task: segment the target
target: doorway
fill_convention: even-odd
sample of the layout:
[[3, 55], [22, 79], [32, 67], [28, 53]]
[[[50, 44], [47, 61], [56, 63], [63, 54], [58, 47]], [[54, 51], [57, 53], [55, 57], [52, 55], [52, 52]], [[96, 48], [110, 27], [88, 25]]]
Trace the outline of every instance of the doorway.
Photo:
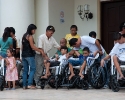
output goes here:
[[114, 45], [113, 38], [113, 33], [115, 32], [119, 32], [119, 27], [121, 22], [122, 23], [124, 20], [125, 22], [125, 1], [121, 0], [117, 1], [113, 1], [101, 2], [101, 36], [102, 44], [105, 49], [107, 53], [109, 53]]

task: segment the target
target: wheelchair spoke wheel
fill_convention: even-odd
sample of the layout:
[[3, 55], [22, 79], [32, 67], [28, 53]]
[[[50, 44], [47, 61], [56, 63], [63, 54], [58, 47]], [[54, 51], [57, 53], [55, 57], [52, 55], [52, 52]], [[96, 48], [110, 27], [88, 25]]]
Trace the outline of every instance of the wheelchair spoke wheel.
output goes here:
[[112, 91], [117, 92], [119, 91], [119, 87], [120, 87], [119, 83], [118, 83], [116, 75], [112, 75], [111, 80], [111, 87]]
[[100, 67], [100, 63], [95, 63], [90, 67], [89, 72], [89, 81], [92, 87], [98, 89], [102, 88], [105, 84], [106, 82], [106, 71], [105, 67], [101, 68], [103, 67]]

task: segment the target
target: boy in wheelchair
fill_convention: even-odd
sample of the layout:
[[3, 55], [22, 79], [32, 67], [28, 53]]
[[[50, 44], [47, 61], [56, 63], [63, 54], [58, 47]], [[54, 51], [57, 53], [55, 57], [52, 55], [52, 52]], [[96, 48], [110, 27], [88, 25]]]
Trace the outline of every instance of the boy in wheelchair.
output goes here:
[[84, 77], [82, 73], [85, 67], [87, 62], [86, 61], [87, 57], [93, 57], [94, 58], [95, 57], [98, 52], [99, 54], [99, 51], [94, 52], [93, 54], [91, 53], [90, 52], [89, 48], [87, 47], [86, 46], [83, 50], [83, 55], [81, 55], [78, 51], [74, 51], [74, 52], [78, 57], [78, 59], [70, 59], [68, 60], [69, 64], [70, 71], [71, 73], [69, 77], [69, 79], [70, 81], [72, 77], [75, 76], [73, 69], [73, 66], [77, 66], [80, 65], [81, 67], [79, 74], [80, 77], [83, 78], [84, 78]]
[[114, 40], [117, 42], [114, 46], [109, 55], [108, 55], [104, 58], [101, 60], [101, 66], [104, 66], [104, 61], [110, 58], [111, 58], [112, 55], [112, 57], [113, 63], [117, 70], [120, 76], [119, 78], [120, 80], [125, 79], [124, 75], [122, 73], [120, 66], [120, 62], [125, 62], [125, 34], [121, 34], [118, 32], [116, 33], [114, 33]]
[[55, 66], [59, 66], [59, 64], [60, 64], [62, 60], [67, 59], [66, 54], [67, 56], [68, 48], [65, 46], [64, 46], [60, 48], [61, 54], [59, 57], [58, 54], [56, 54], [54, 59], [46, 60], [44, 60], [44, 64], [46, 69], [46, 71], [45, 75], [40, 78], [48, 78], [51, 74], [49, 70], [49, 68]]

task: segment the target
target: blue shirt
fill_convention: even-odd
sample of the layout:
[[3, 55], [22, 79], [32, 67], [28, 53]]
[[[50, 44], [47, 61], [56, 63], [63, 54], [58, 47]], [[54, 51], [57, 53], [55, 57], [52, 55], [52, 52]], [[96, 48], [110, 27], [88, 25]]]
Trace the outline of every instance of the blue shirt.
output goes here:
[[3, 38], [0, 38], [0, 48], [1, 48], [0, 52], [2, 52], [6, 54], [7, 48], [8, 50], [11, 44], [12, 46], [13, 42], [11, 37], [8, 37], [8, 38], [4, 43]]
[[80, 54], [79, 57], [79, 59], [83, 59], [84, 61], [88, 58], [86, 57], [94, 57], [94, 55], [93, 54], [89, 54], [89, 56], [84, 56]]

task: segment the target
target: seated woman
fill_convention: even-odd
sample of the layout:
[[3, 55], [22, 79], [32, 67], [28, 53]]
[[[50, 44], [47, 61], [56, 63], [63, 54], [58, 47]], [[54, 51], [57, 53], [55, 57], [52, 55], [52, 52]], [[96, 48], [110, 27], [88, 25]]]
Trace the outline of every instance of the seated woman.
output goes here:
[[[51, 75], [49, 69], [51, 67], [55, 66], [59, 65], [59, 64], [62, 60], [67, 58], [66, 54], [67, 54], [68, 49], [65, 45], [64, 47], [61, 47], [60, 52], [61, 50], [61, 55], [59, 56], [56, 54], [54, 59], [48, 60], [49, 61], [45, 60], [44, 59], [44, 63], [46, 70], [46, 71], [45, 75], [40, 78], [47, 78]], [[56, 65], [56, 64], [57, 64], [58, 65]]]
[[69, 66], [71, 74], [69, 77], [69, 80], [75, 75], [73, 70], [73, 66], [76, 66], [81, 65], [81, 69], [80, 70], [79, 75], [81, 78], [85, 78], [84, 77], [82, 73], [86, 65], [86, 61], [87, 57], [95, 57], [98, 52], [99, 54], [99, 51], [94, 52], [96, 53], [91, 54], [89, 48], [87, 47], [86, 46], [83, 50], [83, 55], [82, 55], [77, 51], [75, 51], [75, 54], [80, 58], [76, 60], [72, 59], [70, 59], [68, 60], [69, 64]]

